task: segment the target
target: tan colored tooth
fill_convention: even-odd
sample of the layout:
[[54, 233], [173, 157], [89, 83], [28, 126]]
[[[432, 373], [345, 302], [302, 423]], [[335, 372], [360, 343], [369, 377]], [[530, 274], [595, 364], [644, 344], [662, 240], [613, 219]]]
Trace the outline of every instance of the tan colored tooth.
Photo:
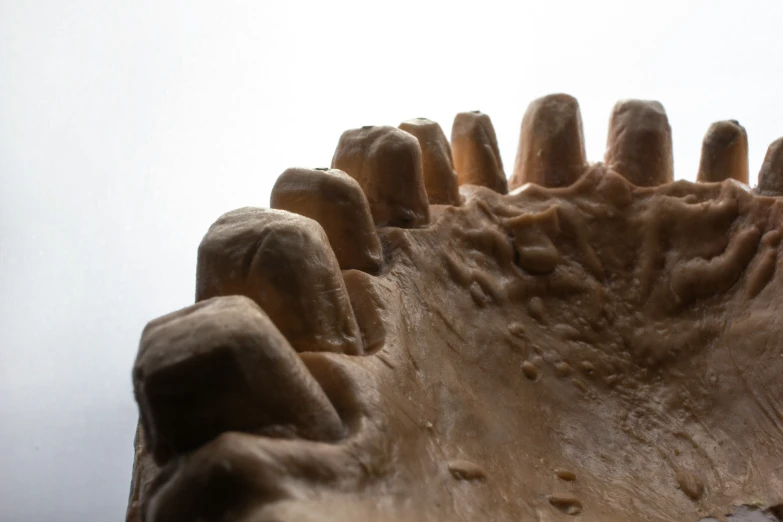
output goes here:
[[533, 101], [528, 107], [522, 121], [518, 149], [513, 176], [509, 183], [509, 188], [513, 189], [530, 182], [549, 187], [562, 187], [570, 185], [576, 181], [586, 168], [586, 162], [582, 123], [578, 101], [572, 96], [565, 94], [552, 94]]
[[282, 173], [272, 189], [270, 206], [275, 209], [287, 210], [316, 220], [323, 228], [342, 270], [353, 269], [374, 273], [380, 269], [383, 255], [380, 243], [373, 221], [368, 202], [358, 182], [344, 172], [334, 169], [315, 169], [291, 168]]
[[452, 128], [451, 143], [455, 167], [457, 172], [460, 185], [469, 184], [487, 187], [501, 194], [506, 194], [508, 190], [508, 185], [499, 151], [495, 131], [489, 116], [478, 111], [460, 113], [456, 115]]
[[745, 129], [735, 120], [717, 121], [709, 126], [703, 140], [700, 163], [697, 178], [698, 182], [721, 182], [727, 179], [734, 179], [743, 183], [748, 184], [748, 141]]
[[361, 338], [344, 285], [339, 266], [323, 228], [312, 219], [286, 211], [254, 208], [242, 208], [223, 215], [209, 228], [198, 249], [196, 301], [224, 295], [245, 295], [254, 300], [264, 311], [297, 351], [327, 351], [357, 354], [362, 352]]
[[760, 171], [758, 177], [758, 184], [755, 190], [761, 195], [768, 196], [783, 196], [783, 138], [779, 138], [769, 146]]
[[642, 100], [621, 100], [615, 106], [610, 120], [605, 163], [636, 186], [655, 186], [673, 182], [673, 163], [671, 130], [665, 110], [659, 102]]
[[418, 139], [422, 152], [423, 173], [426, 191], [430, 204], [459, 205], [460, 201], [457, 176], [453, 163], [451, 148], [447, 138], [439, 124], [426, 118], [416, 118], [404, 122], [399, 125], [400, 129], [413, 135]]
[[206, 300], [150, 322], [144, 330], [133, 373], [134, 391], [139, 405], [146, 441], [158, 463], [162, 463], [172, 455], [191, 451], [226, 431], [243, 431], [285, 437], [299, 437], [316, 440], [336, 440], [343, 435], [342, 421], [321, 388], [286, 340], [262, 310], [251, 300], [242, 296], [228, 296]]
[[332, 168], [342, 170], [357, 180], [367, 197], [375, 224], [379, 227], [386, 226], [409, 228], [423, 226], [429, 223], [429, 206], [422, 173], [422, 155], [418, 140], [408, 133], [394, 127], [386, 126], [367, 126], [362, 128], [345, 131], [340, 139], [332, 161]]

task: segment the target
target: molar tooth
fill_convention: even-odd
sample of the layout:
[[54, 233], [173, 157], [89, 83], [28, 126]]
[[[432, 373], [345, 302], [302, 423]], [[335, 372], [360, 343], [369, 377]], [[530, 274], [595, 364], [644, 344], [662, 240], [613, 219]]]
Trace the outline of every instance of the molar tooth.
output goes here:
[[487, 187], [501, 194], [506, 194], [508, 190], [508, 183], [503, 168], [496, 137], [495, 131], [489, 116], [478, 111], [460, 113], [456, 115], [452, 128], [451, 141], [455, 167], [457, 172], [460, 185], [469, 184]]
[[570, 185], [576, 181], [586, 168], [586, 162], [582, 123], [578, 101], [572, 96], [565, 94], [552, 94], [535, 100], [529, 105], [521, 124], [519, 143], [514, 172], [508, 185], [511, 190], [530, 182], [549, 187], [562, 187]]
[[705, 134], [703, 141], [697, 181], [702, 182], [721, 182], [727, 179], [734, 179], [743, 183], [748, 184], [748, 141], [746, 131], [736, 120], [726, 120], [712, 123]]
[[658, 101], [636, 100], [620, 100], [614, 107], [610, 121], [605, 163], [636, 186], [655, 186], [673, 182], [673, 163], [671, 130], [664, 107]]
[[378, 272], [382, 264], [383, 254], [367, 200], [357, 181], [342, 171], [334, 169], [323, 170], [317, 169], [291, 168], [282, 173], [272, 189], [270, 206], [275, 209], [290, 211], [316, 220], [323, 228], [342, 270], [357, 269], [372, 273]]
[[297, 351], [327, 351], [355, 354], [362, 353], [361, 338], [347, 294], [338, 263], [323, 229], [315, 220], [286, 211], [252, 208], [243, 208], [222, 215], [210, 228], [198, 248], [196, 300], [200, 301], [222, 295], [245, 295], [254, 300], [268, 315], [272, 321]]
[[771, 143], [768, 149], [758, 176], [758, 184], [755, 190], [758, 194], [765, 196], [779, 196], [783, 195], [783, 138], [780, 138]]
[[450, 144], [439, 124], [426, 118], [415, 118], [404, 122], [399, 125], [400, 129], [415, 136], [419, 142], [422, 152], [423, 176], [429, 204], [460, 205], [460, 199], [457, 174], [454, 168]]
[[332, 168], [342, 170], [357, 180], [367, 197], [375, 224], [379, 227], [388, 226], [407, 228], [423, 226], [429, 224], [429, 206], [422, 171], [422, 153], [418, 140], [410, 134], [397, 128], [388, 126], [366, 126], [359, 129], [348, 130], [342, 134], [332, 160]]
[[192, 451], [225, 431], [265, 432], [316, 440], [336, 440], [343, 435], [342, 422], [323, 391], [286, 340], [262, 310], [251, 300], [243, 296], [227, 296], [207, 300], [151, 321], [143, 332], [133, 374], [134, 392], [139, 405], [146, 441], [158, 463], [163, 463], [172, 455]]

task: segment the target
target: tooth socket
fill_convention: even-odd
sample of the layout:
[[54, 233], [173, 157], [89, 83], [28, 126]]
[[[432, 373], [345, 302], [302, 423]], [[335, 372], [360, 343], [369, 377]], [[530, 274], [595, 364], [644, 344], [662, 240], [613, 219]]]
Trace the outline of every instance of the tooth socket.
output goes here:
[[779, 138], [769, 146], [760, 171], [758, 177], [758, 184], [755, 190], [758, 194], [766, 196], [779, 196], [783, 195], [783, 138]]
[[508, 190], [508, 183], [503, 168], [496, 137], [495, 131], [489, 116], [478, 111], [460, 113], [456, 115], [452, 128], [451, 143], [455, 168], [458, 174], [458, 180], [460, 185], [468, 184], [486, 187], [501, 194], [506, 194]]
[[522, 120], [518, 150], [513, 175], [509, 183], [510, 190], [528, 183], [534, 183], [548, 187], [564, 187], [572, 184], [579, 178], [586, 168], [586, 159], [581, 116], [578, 101], [573, 97], [566, 94], [553, 94], [534, 100], [529, 106]]
[[323, 228], [315, 220], [286, 211], [252, 208], [242, 208], [223, 215], [209, 228], [198, 249], [196, 301], [224, 295], [246, 295], [257, 303], [297, 351], [325, 351], [358, 354], [362, 351], [361, 338], [345, 289], [339, 266]]
[[725, 120], [711, 124], [703, 139], [697, 182], [721, 182], [727, 179], [732, 179], [748, 184], [748, 141], [746, 131], [736, 120]]
[[284, 210], [308, 217], [316, 221], [322, 226], [342, 270], [356, 269], [375, 274], [380, 270], [383, 254], [367, 200], [357, 181], [340, 170], [332, 169], [327, 170], [296, 168], [291, 168], [282, 173], [272, 190], [270, 206], [275, 209]]
[[459, 205], [460, 201], [457, 173], [454, 169], [451, 147], [448, 140], [439, 124], [426, 118], [416, 118], [404, 122], [399, 125], [400, 129], [412, 135], [418, 140], [422, 153], [423, 176], [428, 199], [430, 204]]
[[342, 170], [358, 181], [368, 200], [375, 225], [379, 227], [387, 226], [406, 228], [422, 227], [429, 223], [429, 205], [422, 172], [422, 153], [417, 138], [395, 127], [385, 126], [368, 126], [358, 129], [348, 130], [342, 134], [332, 160], [332, 168]]
[[610, 121], [605, 163], [633, 184], [639, 186], [655, 186], [673, 182], [673, 163], [671, 130], [665, 110], [659, 102], [642, 100], [622, 100], [615, 105]]
[[191, 451], [226, 431], [266, 432], [281, 436], [293, 436], [316, 440], [335, 440], [342, 435], [343, 428], [339, 417], [321, 389], [284, 337], [255, 303], [244, 296], [229, 296], [207, 300], [154, 320], [147, 325], [143, 333], [133, 373], [134, 393], [140, 409], [145, 439], [156, 461], [161, 465], [173, 455]]

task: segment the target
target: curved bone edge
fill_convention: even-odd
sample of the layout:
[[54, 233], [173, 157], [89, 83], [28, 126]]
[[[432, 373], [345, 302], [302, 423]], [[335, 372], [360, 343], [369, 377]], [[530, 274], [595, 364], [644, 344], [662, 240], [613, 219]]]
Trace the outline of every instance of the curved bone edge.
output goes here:
[[467, 184], [483, 186], [501, 194], [506, 194], [508, 190], [508, 184], [500, 155], [495, 131], [489, 116], [478, 111], [457, 113], [453, 123], [451, 138], [451, 144], [455, 167], [460, 185]]
[[422, 153], [417, 139], [408, 133], [397, 128], [388, 126], [368, 126], [345, 131], [340, 138], [331, 164], [332, 168], [342, 170], [358, 181], [367, 197], [376, 227], [388, 226], [408, 228], [420, 227], [429, 224], [429, 205], [422, 172]]
[[341, 420], [319, 386], [292, 348], [266, 315], [253, 301], [243, 296], [230, 296], [209, 299], [152, 321], [144, 329], [133, 374], [134, 392], [139, 405], [146, 441], [157, 462], [162, 464], [173, 454], [188, 452], [226, 431], [267, 432], [316, 440], [336, 440], [344, 434]]
[[549, 187], [563, 187], [573, 184], [585, 170], [587, 166], [580, 110], [578, 102], [574, 97], [566, 94], [552, 94], [535, 100], [530, 104], [522, 120], [517, 155], [513, 174], [509, 182], [509, 189], [512, 190], [529, 182]]
[[315, 220], [322, 226], [342, 270], [356, 269], [376, 274], [381, 268], [383, 256], [379, 238], [376, 232], [367, 199], [357, 181], [343, 172], [335, 169], [325, 170], [298, 168], [291, 168], [283, 172], [278, 178], [271, 192], [270, 204], [271, 208], [289, 211]]
[[460, 204], [459, 186], [457, 174], [454, 168], [451, 148], [448, 140], [439, 124], [426, 118], [416, 118], [400, 123], [399, 128], [417, 138], [422, 152], [422, 160], [423, 176], [428, 199], [430, 204], [439, 204], [456, 206]]
[[748, 142], [746, 130], [735, 120], [717, 121], [710, 125], [703, 139], [699, 168], [697, 178], [698, 182], [721, 182], [727, 179], [733, 179], [745, 184], [748, 184]]
[[658, 101], [636, 100], [621, 100], [615, 105], [610, 119], [605, 163], [636, 186], [654, 186], [673, 182], [673, 165], [671, 129], [663, 106]]
[[779, 196], [783, 195], [783, 138], [780, 138], [770, 144], [767, 151], [761, 168], [758, 177], [758, 184], [755, 190], [758, 194], [765, 196]]
[[345, 288], [338, 264], [323, 228], [314, 220], [291, 212], [246, 207], [224, 214], [209, 228], [198, 249], [196, 301], [223, 295], [246, 295], [257, 303], [297, 351], [330, 351], [356, 355], [362, 352], [361, 338]]

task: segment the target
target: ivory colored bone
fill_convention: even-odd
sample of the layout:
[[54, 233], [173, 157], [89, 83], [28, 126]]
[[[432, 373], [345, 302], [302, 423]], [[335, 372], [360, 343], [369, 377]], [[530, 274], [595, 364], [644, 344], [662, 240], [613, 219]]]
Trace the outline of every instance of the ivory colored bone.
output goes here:
[[605, 163], [636, 186], [655, 186], [672, 182], [673, 176], [672, 135], [665, 108], [658, 101], [637, 100], [620, 100], [614, 107], [610, 121]]
[[500, 155], [495, 131], [489, 116], [478, 111], [457, 113], [452, 127], [451, 142], [455, 168], [457, 172], [460, 185], [469, 184], [487, 187], [501, 194], [506, 194], [509, 190]]
[[367, 200], [357, 181], [338, 169], [317, 169], [291, 168], [281, 173], [272, 190], [270, 204], [272, 208], [290, 211], [314, 219], [323, 227], [342, 270], [356, 269], [374, 273], [380, 269], [383, 255], [379, 239], [375, 229]]
[[703, 139], [700, 163], [697, 177], [697, 181], [704, 182], [721, 182], [727, 179], [734, 179], [743, 183], [748, 184], [748, 141], [745, 129], [735, 120], [717, 121], [710, 125]]
[[779, 138], [770, 144], [766, 154], [758, 176], [758, 184], [755, 190], [760, 194], [766, 196], [779, 196], [783, 195], [783, 138]]
[[425, 226], [429, 221], [429, 206], [422, 173], [422, 155], [418, 140], [408, 133], [394, 127], [386, 126], [366, 126], [361, 128], [345, 131], [339, 140], [332, 162], [332, 168], [342, 170], [358, 181], [367, 197], [375, 224], [379, 227], [388, 226], [407, 228]]
[[191, 451], [225, 431], [268, 431], [279, 436], [294, 436], [317, 440], [335, 440], [342, 435], [342, 423], [334, 408], [290, 345], [259, 307], [243, 295], [209, 299], [151, 321], [144, 330], [133, 374], [134, 390], [140, 409], [145, 438], [157, 462], [162, 463], [173, 454]]
[[357, 354], [362, 352], [361, 340], [337, 261], [322, 227], [315, 220], [286, 211], [251, 208], [242, 208], [223, 215], [209, 228], [198, 249], [196, 301], [224, 295], [246, 295], [258, 303], [286, 338], [297, 351], [327, 351]]
[[509, 183], [509, 188], [513, 189], [529, 182], [548, 187], [562, 187], [570, 185], [578, 179], [586, 167], [586, 160], [581, 116], [578, 101], [572, 96], [565, 94], [552, 94], [535, 100], [529, 105], [522, 121], [518, 149], [513, 176]]
[[460, 199], [457, 174], [454, 168], [450, 144], [439, 124], [426, 118], [415, 118], [404, 122], [399, 125], [400, 129], [413, 135], [418, 139], [422, 152], [423, 175], [428, 198], [430, 204], [459, 205]]

